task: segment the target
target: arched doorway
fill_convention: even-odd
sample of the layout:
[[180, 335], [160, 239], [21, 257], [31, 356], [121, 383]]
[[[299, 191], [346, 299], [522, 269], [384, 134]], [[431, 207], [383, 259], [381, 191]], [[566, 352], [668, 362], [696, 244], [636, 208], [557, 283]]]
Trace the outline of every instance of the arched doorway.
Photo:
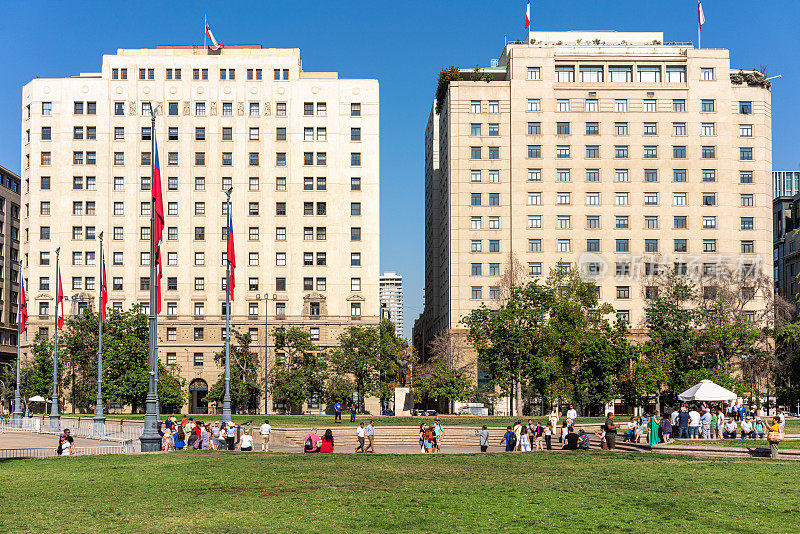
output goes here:
[[190, 413], [195, 414], [208, 414], [208, 404], [204, 400], [208, 392], [208, 385], [205, 380], [198, 378], [192, 381], [189, 386], [190, 398]]

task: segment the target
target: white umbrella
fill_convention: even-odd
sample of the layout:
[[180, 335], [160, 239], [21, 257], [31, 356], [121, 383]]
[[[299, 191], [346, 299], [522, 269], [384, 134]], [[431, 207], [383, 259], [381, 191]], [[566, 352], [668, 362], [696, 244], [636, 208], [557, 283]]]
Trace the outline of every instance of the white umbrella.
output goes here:
[[677, 396], [682, 401], [734, 401], [738, 398], [737, 394], [709, 380], [704, 380]]
[[38, 395], [28, 399], [29, 402], [52, 402], [49, 400], [44, 398], [44, 397]]

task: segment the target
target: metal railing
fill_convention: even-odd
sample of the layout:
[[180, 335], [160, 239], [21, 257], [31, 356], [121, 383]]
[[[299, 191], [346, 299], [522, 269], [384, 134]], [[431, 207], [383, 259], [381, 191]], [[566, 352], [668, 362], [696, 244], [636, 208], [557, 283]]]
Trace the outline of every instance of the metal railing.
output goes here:
[[[0, 460], [13, 459], [51, 457], [58, 456], [54, 447], [49, 447], [45, 448], [24, 448], [0, 449]], [[124, 445], [122, 446], [74, 447], [71, 456], [84, 456], [110, 454], [121, 454], [125, 452], [136, 452], [134, 451], [126, 451]]]
[[[59, 422], [59, 433], [69, 428], [71, 436], [97, 439], [97, 438], [117, 441], [138, 440], [142, 432], [142, 428], [136, 425], [124, 426], [121, 421], [107, 420], [105, 424], [104, 433], [100, 436], [96, 436], [94, 430], [94, 424], [91, 419], [79, 420], [62, 419]], [[11, 418], [5, 419], [0, 425], [0, 433], [11, 432], [33, 432], [39, 434], [56, 434], [51, 430], [49, 418], [30, 418], [24, 417], [20, 428], [14, 428]]]

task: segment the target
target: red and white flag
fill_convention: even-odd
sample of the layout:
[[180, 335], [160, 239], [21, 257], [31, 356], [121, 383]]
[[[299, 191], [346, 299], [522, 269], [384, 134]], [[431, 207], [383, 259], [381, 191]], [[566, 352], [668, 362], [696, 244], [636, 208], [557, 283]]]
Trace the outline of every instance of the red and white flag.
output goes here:
[[234, 239], [232, 225], [232, 218], [230, 204], [227, 205], [229, 206], [228, 213], [227, 246], [227, 251], [226, 258], [230, 267], [230, 277], [228, 281], [228, 288], [231, 300], [233, 300], [235, 283], [235, 274], [234, 274], [236, 263], [234, 245]]
[[[161, 310], [161, 294], [160, 283], [162, 275], [162, 265], [160, 248], [163, 240], [163, 229], [165, 225], [162, 194], [159, 160], [157, 149], [157, 143], [154, 137], [154, 164], [152, 182], [151, 186], [152, 192], [152, 198], [154, 202], [154, 231], [151, 238], [155, 244], [155, 257], [151, 261], [155, 261], [158, 268], [157, 280], [155, 281], [157, 288], [157, 315]], [[155, 136], [155, 131], [152, 135]]]
[[101, 248], [101, 267], [102, 271], [101, 282], [101, 320], [104, 321], [106, 320], [106, 310], [108, 298], [107, 287], [106, 272], [106, 268], [103, 250]]
[[526, 28], [530, 28], [531, 19], [530, 16], [530, 2], [527, 3], [526, 16], [526, 21], [525, 26]]
[[57, 300], [56, 307], [57, 323], [58, 329], [63, 329], [64, 323], [64, 314], [63, 303], [64, 297], [63, 292], [62, 281], [60, 271], [60, 265], [58, 268], [57, 293]]
[[205, 24], [205, 34], [208, 39], [210, 39], [211, 43], [210, 48], [213, 50], [218, 50], [224, 46], [218, 42], [215, 38], [207, 22]]
[[19, 333], [23, 333], [26, 329], [26, 324], [28, 317], [27, 305], [24, 284], [24, 278], [20, 271], [20, 285], [19, 304], [17, 321], [19, 326]]
[[698, 20], [699, 28], [702, 29], [702, 26], [705, 22], [705, 18], [702, 6], [701, 0], [698, 0]]

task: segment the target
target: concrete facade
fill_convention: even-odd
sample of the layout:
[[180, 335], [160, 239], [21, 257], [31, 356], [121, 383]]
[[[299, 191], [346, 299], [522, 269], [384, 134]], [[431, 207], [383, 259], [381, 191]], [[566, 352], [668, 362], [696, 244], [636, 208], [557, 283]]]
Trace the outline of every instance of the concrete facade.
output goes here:
[[[0, 165], [0, 306], [0, 361], [9, 363], [16, 360], [17, 350], [18, 327], [19, 279], [20, 268], [18, 264], [20, 260], [20, 177]], [[14, 385], [10, 383], [6, 386], [13, 390]]]
[[394, 323], [396, 336], [404, 337], [404, 330], [403, 323], [404, 319], [403, 312], [404, 307], [403, 300], [403, 276], [393, 272], [386, 272], [380, 276], [380, 300], [381, 306], [386, 308], [389, 312], [390, 316], [390, 320]]
[[463, 81], [451, 81], [439, 113], [432, 109], [425, 133], [426, 232], [425, 309], [415, 326], [414, 343], [422, 351], [439, 331], [462, 331], [461, 318], [482, 303], [490, 305], [499, 297], [501, 277], [513, 262], [520, 262], [528, 277], [544, 279], [553, 268], [574, 269], [598, 283], [601, 299], [610, 302], [635, 331], [642, 332], [646, 299], [654, 277], [668, 269], [686, 270], [687, 274], [707, 273], [721, 265], [759, 270], [771, 278], [771, 112], [769, 88], [733, 81], [728, 49], [694, 49], [691, 44], [663, 43], [662, 33], [566, 32], [531, 32], [532, 43], [509, 43], [490, 68], [461, 70]]
[[[22, 88], [22, 163], [25, 236], [23, 242], [31, 321], [25, 343], [30, 343], [37, 330], [52, 335], [56, 246], [61, 248], [61, 272], [70, 315], [98, 297], [98, 235], [104, 232], [110, 307], [123, 308], [148, 303], [151, 108], [157, 108], [156, 132], [166, 219], [162, 289], [163, 308], [159, 320], [159, 357], [185, 379], [192, 393], [192, 411], [203, 411], [196, 401], [220, 376], [213, 355], [224, 347], [225, 189], [233, 187], [231, 198], [237, 260], [236, 293], [231, 310], [232, 327], [252, 333], [254, 349], [268, 368], [275, 360], [273, 329], [279, 326], [298, 326], [309, 330], [321, 350], [334, 345], [341, 330], [353, 324], [377, 324], [379, 239], [379, 88], [376, 79], [340, 79], [335, 72], [304, 72], [299, 49], [269, 49], [247, 45], [213, 51], [194, 46], [160, 46], [154, 49], [121, 49], [103, 58], [101, 71], [60, 79], [36, 78]], [[323, 409], [314, 402], [307, 409]]]

